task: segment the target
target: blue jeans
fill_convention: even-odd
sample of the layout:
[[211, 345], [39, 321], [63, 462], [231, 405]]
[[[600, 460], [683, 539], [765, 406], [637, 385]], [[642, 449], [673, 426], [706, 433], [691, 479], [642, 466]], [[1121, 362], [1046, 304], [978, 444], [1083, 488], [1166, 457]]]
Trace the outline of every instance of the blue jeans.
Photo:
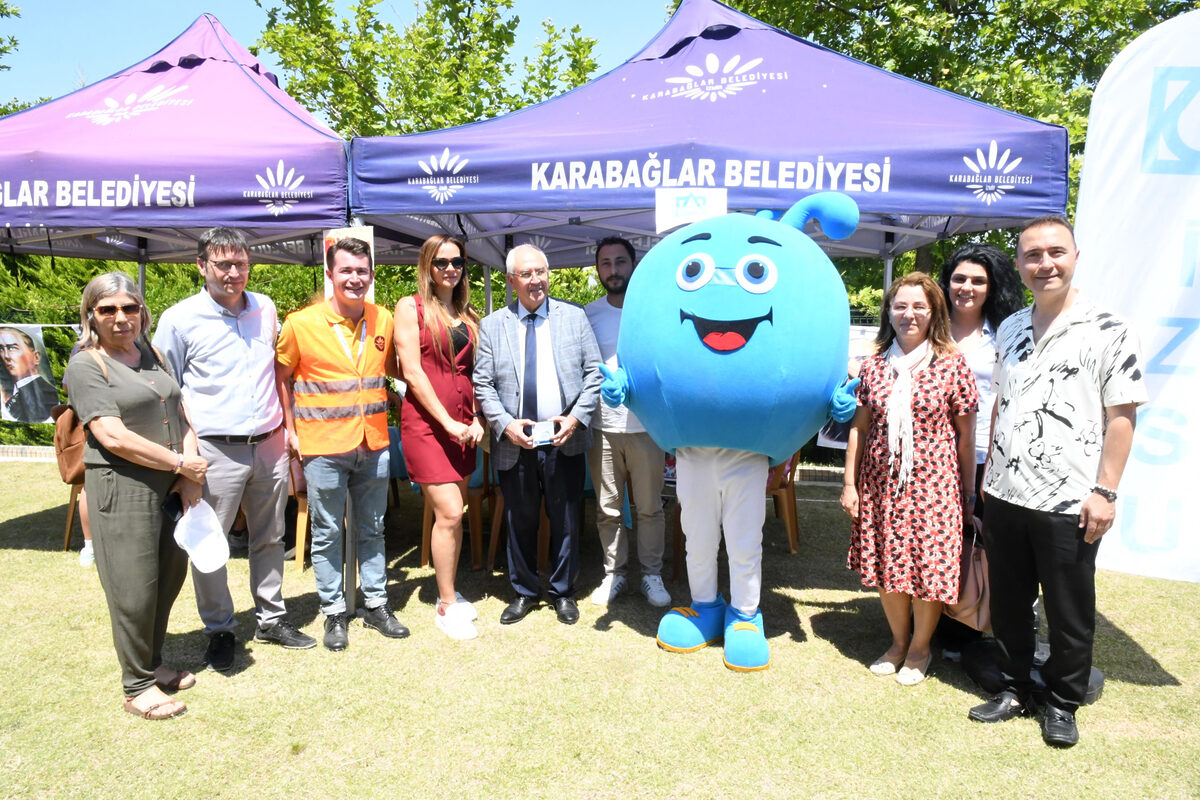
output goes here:
[[343, 517], [348, 496], [351, 503], [351, 517], [355, 530], [360, 581], [366, 609], [377, 608], [386, 602], [386, 565], [384, 528], [389, 470], [388, 449], [372, 451], [361, 445], [353, 451], [337, 455], [307, 457], [303, 459], [303, 469], [308, 488], [309, 511], [312, 531], [312, 563], [322, 613], [326, 615], [346, 612], [343, 581], [342, 555]]

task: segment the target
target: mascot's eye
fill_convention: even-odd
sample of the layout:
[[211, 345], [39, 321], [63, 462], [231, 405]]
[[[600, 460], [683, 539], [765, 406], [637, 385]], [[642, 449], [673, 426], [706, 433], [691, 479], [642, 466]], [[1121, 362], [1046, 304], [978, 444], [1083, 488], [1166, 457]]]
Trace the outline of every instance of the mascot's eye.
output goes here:
[[708, 253], [696, 253], [685, 258], [680, 264], [677, 271], [676, 280], [678, 287], [686, 291], [694, 291], [706, 285], [713, 277], [715, 270], [715, 262]]
[[735, 268], [735, 277], [739, 285], [748, 292], [760, 294], [770, 291], [776, 285], [778, 273], [776, 266], [769, 258], [759, 255], [747, 255], [740, 260]]

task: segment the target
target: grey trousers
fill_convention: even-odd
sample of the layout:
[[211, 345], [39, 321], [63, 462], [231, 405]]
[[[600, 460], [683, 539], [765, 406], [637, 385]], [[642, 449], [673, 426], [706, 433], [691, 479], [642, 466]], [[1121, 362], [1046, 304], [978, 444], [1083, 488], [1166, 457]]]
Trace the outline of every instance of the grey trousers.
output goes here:
[[154, 686], [154, 671], [162, 662], [162, 650], [171, 608], [187, 574], [187, 555], [173, 540], [174, 525], [162, 514], [161, 505], [175, 478], [171, 473], [133, 465], [116, 468], [88, 466], [85, 471], [85, 485], [98, 574], [108, 603], [114, 643], [121, 668], [124, 695], [131, 698]]
[[623, 523], [623, 507], [628, 480], [637, 514], [636, 529], [638, 557], [643, 575], [660, 575], [663, 557], [665, 524], [662, 501], [664, 453], [646, 432], [626, 433], [612, 433], [595, 429], [593, 445], [588, 454], [588, 463], [597, 499], [597, 528], [604, 553], [605, 574], [626, 574], [630, 532]]
[[[253, 445], [216, 443], [200, 439], [199, 454], [209, 461], [203, 498], [212, 506], [224, 532], [233, 526], [239, 507], [246, 512], [250, 587], [254, 599], [257, 622], [263, 627], [270, 627], [286, 613], [282, 594], [283, 546], [289, 463], [282, 427], [264, 441]], [[227, 570], [224, 566], [211, 573], [201, 573], [193, 567], [192, 576], [198, 610], [206, 635], [235, 630], [234, 605], [228, 584]]]

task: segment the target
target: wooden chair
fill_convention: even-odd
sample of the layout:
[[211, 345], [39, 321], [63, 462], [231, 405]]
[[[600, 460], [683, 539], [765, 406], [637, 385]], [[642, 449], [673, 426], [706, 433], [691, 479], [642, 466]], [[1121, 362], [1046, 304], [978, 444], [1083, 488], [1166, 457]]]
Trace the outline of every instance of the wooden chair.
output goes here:
[[772, 469], [769, 474], [766, 494], [773, 499], [776, 517], [783, 520], [788, 539], [790, 554], [798, 553], [798, 517], [795, 492], [795, 468], [799, 460], [800, 453], [798, 450], [787, 462]]
[[297, 571], [303, 572], [305, 568], [305, 556], [308, 540], [311, 534], [306, 488], [300, 489], [302, 474], [299, 460], [294, 459], [290, 460], [289, 478], [290, 491], [297, 501], [297, 511], [295, 545], [295, 564]]
[[[784, 463], [773, 468], [769, 471], [765, 494], [773, 500], [776, 517], [783, 520], [788, 539], [789, 552], [795, 555], [798, 551], [798, 518], [795, 493], [795, 468], [799, 460], [800, 451], [798, 451]], [[674, 580], [679, 581], [682, 572], [684, 557], [685, 538], [682, 530], [680, 505], [678, 501], [674, 505], [672, 519], [674, 564], [673, 562]]]
[[[472, 563], [472, 568], [478, 570], [483, 568], [483, 502], [491, 493], [491, 485], [489, 469], [489, 454], [481, 450], [482, 478], [478, 486], [468, 486], [468, 495], [465, 509], [469, 528]], [[431, 534], [434, 516], [433, 507], [422, 489], [423, 499], [423, 513], [421, 559], [421, 567], [427, 567], [431, 561]]]
[[[501, 529], [504, 523], [504, 510], [505, 506], [503, 495], [497, 485], [492, 491], [492, 513], [491, 528], [486, 566], [489, 571], [494, 569], [496, 554], [500, 541]], [[540, 519], [538, 537], [537, 569], [540, 574], [544, 572], [547, 566], [549, 558], [550, 534], [549, 522], [544, 505], [540, 510]]]
[[63, 551], [69, 551], [70, 549], [74, 518], [75, 518], [79, 495], [83, 488], [83, 484], [72, 484], [71, 489], [67, 513]]

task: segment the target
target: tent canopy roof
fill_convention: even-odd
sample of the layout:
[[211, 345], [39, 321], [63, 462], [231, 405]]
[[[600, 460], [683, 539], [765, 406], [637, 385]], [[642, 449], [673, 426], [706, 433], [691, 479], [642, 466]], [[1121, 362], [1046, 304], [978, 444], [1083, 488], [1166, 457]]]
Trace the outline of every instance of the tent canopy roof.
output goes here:
[[347, 189], [346, 145], [342, 139], [284, 92], [263, 65], [232, 38], [216, 18], [206, 13], [165, 47], [139, 63], [70, 94], [0, 120], [0, 218], [8, 229], [0, 234], [0, 245], [25, 252], [119, 259], [138, 259], [138, 238], [143, 238], [149, 260], [181, 261], [193, 260], [198, 233], [214, 225], [234, 225], [247, 230], [260, 256], [267, 260], [312, 261], [311, 240], [296, 235], [345, 224]]
[[[671, 223], [655, 219], [702, 205], [733, 210], [784, 209], [810, 192], [831, 189], [848, 192], [860, 205], [863, 223], [854, 238], [836, 243], [809, 229], [832, 255], [892, 255], [952, 234], [1009, 226], [1024, 218], [1064, 210], [1067, 196], [1067, 130], [986, 105], [865, 64], [784, 32], [711, 0], [685, 0], [661, 32], [631, 60], [591, 82], [561, 96], [499, 118], [445, 130], [395, 137], [358, 138], [352, 142], [351, 212], [363, 221], [418, 240], [437, 232], [466, 234], [473, 257], [498, 266], [509, 246], [530, 241], [546, 250], [553, 266], [591, 265], [596, 238], [620, 233], [645, 251]], [[399, 244], [378, 254], [380, 260], [409, 260], [413, 246]]]

